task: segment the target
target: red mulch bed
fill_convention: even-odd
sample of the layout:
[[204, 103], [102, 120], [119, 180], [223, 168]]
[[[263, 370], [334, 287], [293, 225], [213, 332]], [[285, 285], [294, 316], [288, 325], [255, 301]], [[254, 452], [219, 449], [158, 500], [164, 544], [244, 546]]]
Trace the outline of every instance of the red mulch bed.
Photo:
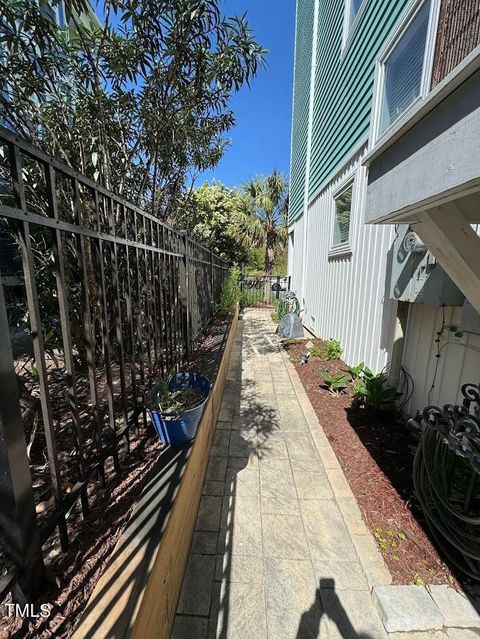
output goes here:
[[[362, 408], [351, 408], [352, 394], [351, 383], [344, 394], [335, 396], [321, 385], [323, 381], [319, 372], [320, 368], [328, 370], [332, 374], [341, 374], [346, 366], [340, 359], [327, 361], [312, 356], [306, 365], [300, 365], [300, 355], [305, 352], [305, 343], [297, 342], [283, 345], [294, 364], [321, 424], [334, 450], [362, 512], [364, 520], [376, 539], [395, 584], [409, 584], [420, 579], [430, 584], [455, 583], [454, 578], [433, 544], [428, 535], [413, 495], [412, 469], [415, 441], [404, 424], [393, 414], [372, 416]], [[322, 349], [323, 343], [320, 339], [311, 339], [317, 348]]]

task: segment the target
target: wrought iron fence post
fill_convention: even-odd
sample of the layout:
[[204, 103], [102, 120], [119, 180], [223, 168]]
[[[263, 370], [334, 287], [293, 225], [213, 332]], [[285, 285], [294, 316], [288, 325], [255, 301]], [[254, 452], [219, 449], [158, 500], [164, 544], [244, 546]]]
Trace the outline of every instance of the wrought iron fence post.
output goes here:
[[215, 301], [214, 278], [214, 255], [212, 251], [210, 251], [210, 278], [211, 300], [211, 316], [213, 317], [215, 313]]
[[280, 296], [280, 276], [277, 275], [276, 282], [277, 283], [276, 290], [276, 299], [278, 300]]
[[186, 233], [182, 233], [182, 243], [183, 255], [180, 261], [180, 290], [182, 310], [182, 326], [186, 349], [186, 359], [190, 359], [191, 351], [190, 308], [189, 307], [189, 270], [187, 244], [187, 238]]
[[17, 582], [23, 593], [30, 600], [35, 600], [40, 594], [45, 578], [45, 574], [33, 494], [31, 477], [21, 414], [19, 393], [17, 384], [2, 282], [0, 277], [0, 385], [1, 389], [0, 398], [0, 495], [2, 504], [0, 512], [0, 530], [8, 560], [14, 561], [17, 569]]

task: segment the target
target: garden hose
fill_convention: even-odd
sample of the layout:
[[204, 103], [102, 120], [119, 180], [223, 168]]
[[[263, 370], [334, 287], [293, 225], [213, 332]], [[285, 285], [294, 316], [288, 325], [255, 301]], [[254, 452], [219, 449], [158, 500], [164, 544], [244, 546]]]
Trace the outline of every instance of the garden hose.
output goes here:
[[463, 573], [480, 582], [480, 516], [478, 516], [479, 490], [478, 474], [474, 471], [469, 461], [458, 455], [447, 446], [442, 435], [438, 431], [428, 428], [423, 431], [415, 456], [413, 470], [413, 478], [416, 495], [424, 513], [430, 530], [435, 541], [447, 559]]

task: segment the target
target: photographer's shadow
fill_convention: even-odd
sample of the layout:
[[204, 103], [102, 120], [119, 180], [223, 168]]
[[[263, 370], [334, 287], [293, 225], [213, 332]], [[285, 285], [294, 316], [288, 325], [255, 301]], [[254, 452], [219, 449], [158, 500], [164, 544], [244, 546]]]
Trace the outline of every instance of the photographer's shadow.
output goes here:
[[[331, 634], [326, 626], [326, 620], [328, 619], [336, 625], [339, 635], [343, 639], [379, 639], [367, 633], [357, 633], [352, 624], [335, 590], [335, 583], [333, 579], [329, 578], [321, 578], [319, 584], [319, 586], [315, 592], [315, 599], [310, 608], [302, 614], [297, 632], [296, 639], [323, 639], [321, 638], [330, 639]], [[321, 626], [322, 618], [324, 616], [324, 622]]]

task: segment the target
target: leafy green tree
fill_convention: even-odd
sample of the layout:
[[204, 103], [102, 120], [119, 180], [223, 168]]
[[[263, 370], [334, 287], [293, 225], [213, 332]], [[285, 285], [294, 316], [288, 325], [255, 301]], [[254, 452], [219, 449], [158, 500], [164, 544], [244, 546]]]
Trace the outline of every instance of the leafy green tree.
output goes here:
[[231, 95], [253, 79], [264, 62], [265, 51], [256, 41], [244, 16], [224, 17], [220, 10], [220, 0], [103, 0], [99, 3], [103, 24], [80, 18], [78, 11], [84, 0], [66, 0], [68, 27], [60, 28], [54, 23], [51, 10], [60, 0], [0, 0], [1, 32], [0, 74], [2, 81], [0, 96], [0, 120], [53, 155], [141, 206], [148, 206], [159, 217], [169, 217], [187, 183], [199, 173], [216, 165], [221, 158], [226, 144], [225, 135], [234, 125], [234, 115], [229, 105]]
[[171, 221], [178, 228], [186, 231], [188, 235], [231, 263], [236, 264], [244, 263], [248, 258], [248, 249], [243, 242], [239, 231], [242, 218], [242, 195], [235, 189], [229, 189], [217, 180], [210, 185], [206, 183], [191, 192], [186, 199], [184, 206], [178, 207], [177, 213]]
[[264, 264], [264, 249], [261, 245], [250, 248], [246, 265], [247, 269], [247, 272], [258, 275], [263, 272]]
[[287, 221], [288, 207], [288, 187], [285, 177], [282, 173], [275, 171], [267, 178], [253, 178], [243, 186], [243, 201], [244, 205], [242, 217], [242, 238], [250, 246], [264, 246], [264, 270], [267, 277], [265, 282], [264, 297], [265, 301], [269, 301], [270, 291], [270, 283], [268, 278], [272, 276], [276, 253], [286, 246], [288, 235]]

